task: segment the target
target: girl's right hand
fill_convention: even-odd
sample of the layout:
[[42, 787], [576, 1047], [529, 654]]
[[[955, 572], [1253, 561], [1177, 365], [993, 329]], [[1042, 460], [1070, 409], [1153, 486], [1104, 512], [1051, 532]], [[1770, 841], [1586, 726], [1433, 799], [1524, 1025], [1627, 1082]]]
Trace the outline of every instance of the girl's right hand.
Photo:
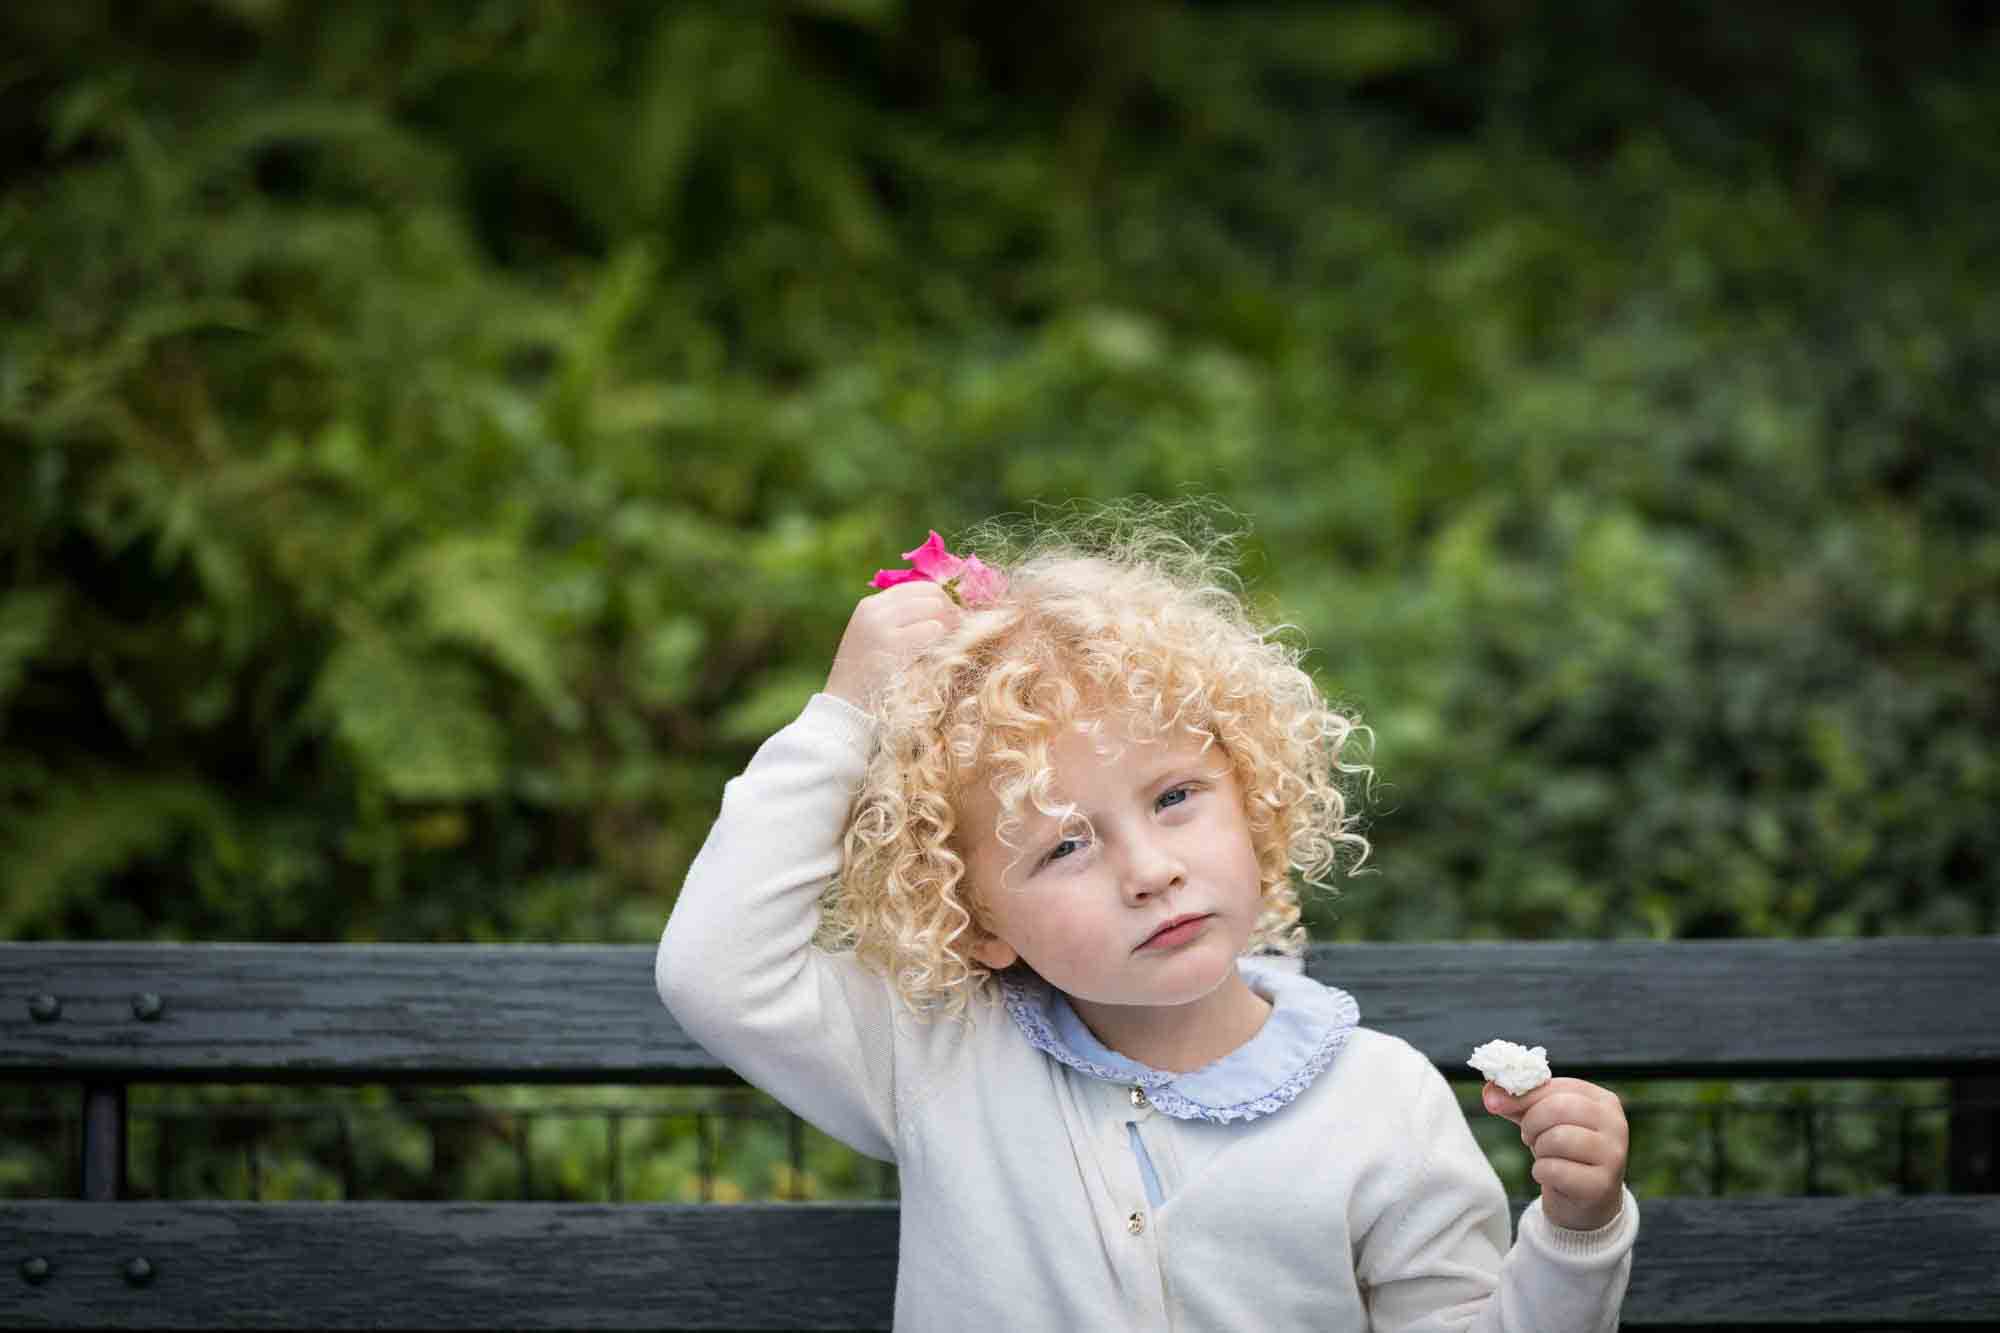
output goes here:
[[910, 581], [862, 597], [853, 612], [836, 653], [824, 691], [865, 711], [874, 692], [909, 661], [960, 623], [963, 612], [939, 584], [926, 581]]

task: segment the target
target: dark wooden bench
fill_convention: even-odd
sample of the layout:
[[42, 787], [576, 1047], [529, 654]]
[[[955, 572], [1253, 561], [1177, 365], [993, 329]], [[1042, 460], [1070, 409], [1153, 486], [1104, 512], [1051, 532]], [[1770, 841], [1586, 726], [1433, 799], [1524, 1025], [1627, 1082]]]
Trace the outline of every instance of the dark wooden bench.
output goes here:
[[[126, 1086], [137, 1083], [718, 1083], [731, 1077], [677, 1028], [654, 996], [650, 948], [520, 947], [0, 944], [0, 1077], [74, 1087], [84, 1110], [83, 1198], [0, 1202], [0, 1326], [30, 1328], [885, 1328], [897, 1260], [895, 1204], [247, 1203], [124, 1201]], [[1357, 994], [1368, 1024], [1407, 1037], [1458, 1079], [1471, 1046], [1498, 1035], [1548, 1045], [1559, 1071], [1589, 1078], [1950, 1077], [1968, 1101], [1991, 1096], [2000, 1072], [2000, 937], [1838, 941], [1320, 946], [1310, 971]], [[1645, 1198], [1625, 1328], [2000, 1326], [2000, 1207], [1990, 1110], [1953, 1119], [1953, 1193], [1875, 1197]]]

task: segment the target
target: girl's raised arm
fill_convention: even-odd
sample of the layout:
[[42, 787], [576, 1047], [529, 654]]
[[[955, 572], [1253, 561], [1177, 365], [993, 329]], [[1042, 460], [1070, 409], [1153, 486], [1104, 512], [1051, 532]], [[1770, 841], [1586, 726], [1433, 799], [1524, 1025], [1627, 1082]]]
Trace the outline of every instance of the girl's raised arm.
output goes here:
[[906, 584], [864, 599], [849, 623], [825, 693], [815, 694], [797, 719], [765, 742], [743, 773], [726, 784], [720, 813], [690, 871], [655, 954], [658, 994], [688, 1034], [747, 1079], [826, 1132], [869, 1156], [895, 1161], [894, 995], [886, 982], [849, 956], [813, 948], [820, 894], [839, 873], [842, 835], [873, 744], [874, 720], [862, 707], [881, 680], [957, 621], [957, 607], [933, 584]]

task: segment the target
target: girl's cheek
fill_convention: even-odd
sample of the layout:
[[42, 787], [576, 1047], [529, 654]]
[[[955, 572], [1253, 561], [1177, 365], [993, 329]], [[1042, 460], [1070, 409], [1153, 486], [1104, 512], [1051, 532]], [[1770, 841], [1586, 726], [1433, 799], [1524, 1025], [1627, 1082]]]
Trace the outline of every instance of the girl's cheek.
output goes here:
[[1032, 920], [1024, 924], [1019, 942], [1024, 953], [1031, 952], [1049, 964], [1066, 968], [1072, 965], [1078, 952], [1076, 940], [1057, 914], [1044, 910], [1035, 914]]
[[1066, 943], [1067, 960], [1074, 970], [1088, 971], [1102, 966], [1116, 944], [1110, 931], [1098, 923], [1079, 924], [1079, 928], [1071, 933]]

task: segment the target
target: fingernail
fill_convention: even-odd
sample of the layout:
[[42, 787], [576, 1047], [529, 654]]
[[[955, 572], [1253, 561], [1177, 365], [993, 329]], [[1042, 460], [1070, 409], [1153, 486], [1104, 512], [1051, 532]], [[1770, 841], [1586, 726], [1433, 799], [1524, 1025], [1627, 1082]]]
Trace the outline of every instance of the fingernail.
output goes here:
[[1501, 1103], [1501, 1096], [1496, 1090], [1489, 1088], [1484, 1093], [1484, 1105], [1490, 1111], [1497, 1110]]

